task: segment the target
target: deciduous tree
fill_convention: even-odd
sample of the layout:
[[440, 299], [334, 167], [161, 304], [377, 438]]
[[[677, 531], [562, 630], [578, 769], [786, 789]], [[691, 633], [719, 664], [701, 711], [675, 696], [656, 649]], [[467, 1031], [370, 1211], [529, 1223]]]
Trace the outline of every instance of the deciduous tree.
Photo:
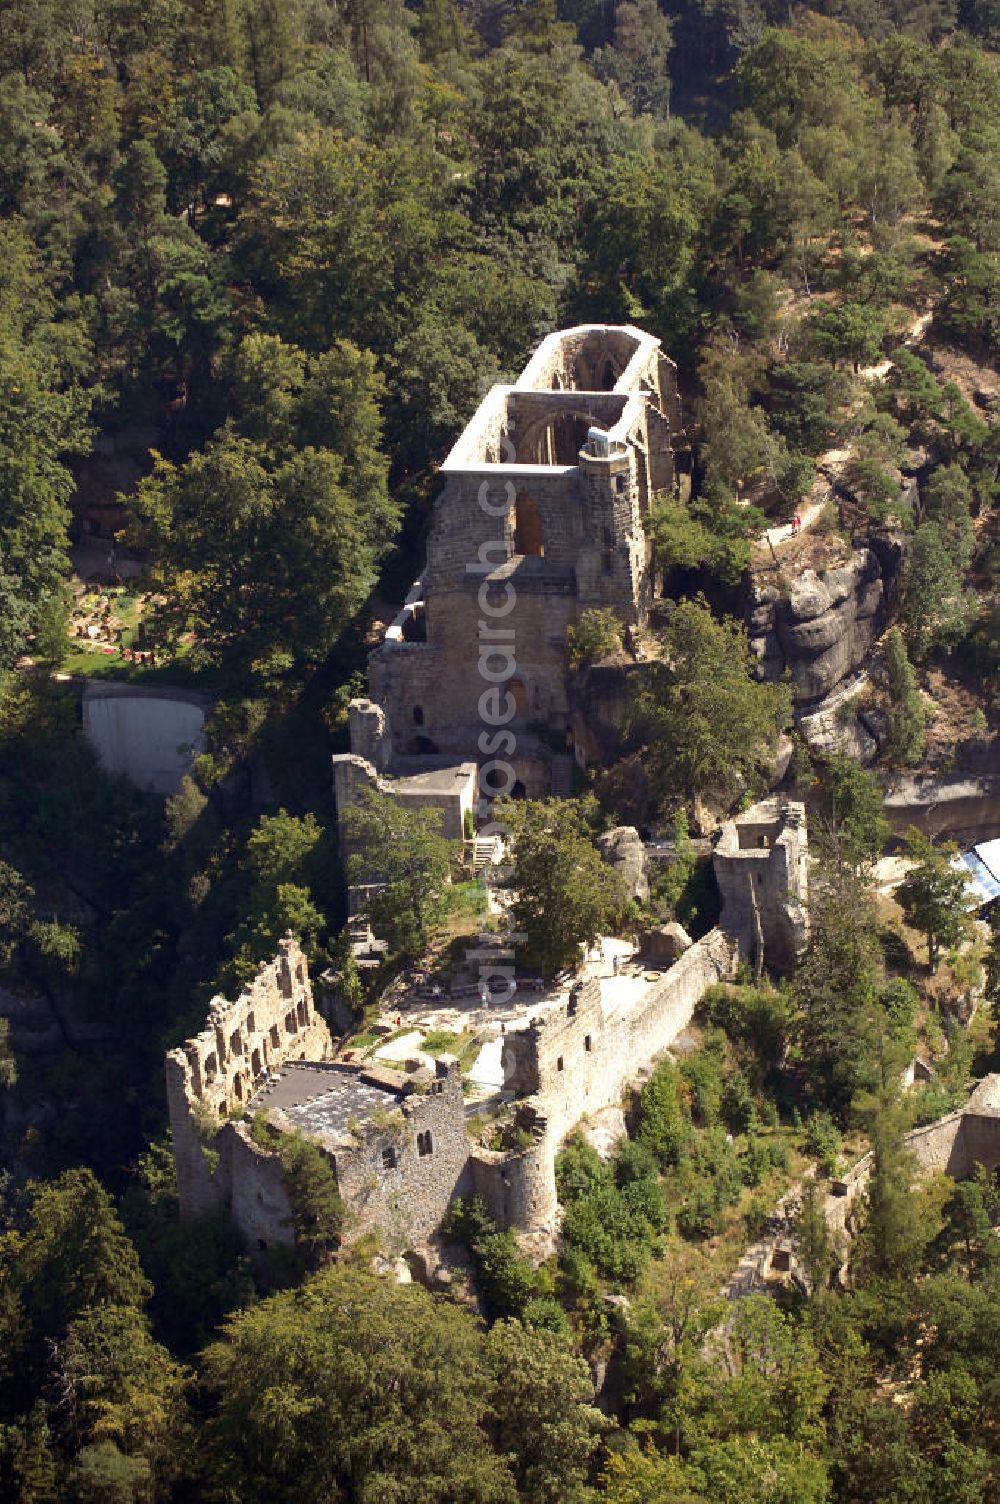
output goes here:
[[353, 1268], [333, 1267], [307, 1280], [299, 1289], [278, 1295], [227, 1321], [221, 1337], [205, 1354], [204, 1372], [215, 1410], [205, 1429], [200, 1471], [207, 1499], [238, 1496], [245, 1504], [265, 1504], [294, 1495], [306, 1504], [325, 1504], [333, 1498], [407, 1498], [418, 1478], [421, 1496], [431, 1504], [512, 1504], [517, 1497], [510, 1471], [489, 1445], [485, 1428], [492, 1392], [476, 1325], [462, 1309], [434, 1300], [418, 1285], [398, 1286]]
[[936, 845], [915, 828], [907, 833], [907, 845], [918, 864], [908, 872], [897, 890], [897, 899], [909, 924], [924, 933], [927, 941], [929, 965], [932, 971], [937, 968], [941, 947], [956, 946], [968, 932], [971, 912], [971, 897], [964, 868], [953, 865], [957, 847], [952, 843]]
[[413, 958], [420, 954], [433, 927], [443, 912], [444, 891], [450, 868], [451, 845], [441, 833], [441, 811], [409, 807], [390, 796], [370, 788], [362, 799], [342, 813], [342, 825], [350, 846], [347, 867], [349, 881], [372, 888], [366, 898], [366, 913], [376, 934], [387, 942], [393, 954]]
[[617, 872], [604, 862], [594, 842], [586, 811], [580, 802], [549, 800], [502, 803], [497, 810], [497, 820], [509, 826], [509, 848], [512, 871], [511, 884], [517, 893], [513, 907], [514, 928], [525, 935], [523, 964], [536, 967], [546, 976], [564, 967], [577, 967], [581, 946], [590, 945], [620, 917], [626, 902], [625, 884]]
[[677, 603], [664, 636], [662, 660], [643, 672], [632, 718], [645, 743], [645, 757], [662, 803], [686, 802], [710, 791], [728, 799], [757, 783], [762, 762], [773, 748], [790, 715], [790, 698], [785, 685], [762, 683], [755, 677], [744, 626], [732, 619], [715, 620], [705, 602], [699, 599]]

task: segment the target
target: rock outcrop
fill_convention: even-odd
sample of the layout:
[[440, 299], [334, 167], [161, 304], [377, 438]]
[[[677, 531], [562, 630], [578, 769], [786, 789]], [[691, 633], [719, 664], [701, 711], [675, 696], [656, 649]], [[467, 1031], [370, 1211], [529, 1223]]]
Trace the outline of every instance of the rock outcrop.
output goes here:
[[607, 831], [598, 838], [598, 845], [603, 859], [621, 873], [625, 880], [629, 895], [640, 903], [649, 899], [649, 889], [644, 848], [637, 829], [632, 826], [620, 826]]
[[761, 661], [764, 677], [776, 681], [788, 670], [797, 705], [814, 705], [828, 696], [864, 665], [872, 646], [887, 624], [887, 600], [899, 563], [899, 550], [891, 545], [885, 548], [866, 547], [855, 552], [846, 565], [818, 573], [807, 569], [783, 595], [773, 584], [757, 587], [750, 616], [751, 645]]
[[860, 683], [853, 692], [837, 693], [831, 696], [815, 711], [800, 718], [799, 729], [804, 740], [813, 752], [824, 758], [837, 754], [845, 755], [867, 767], [878, 759], [879, 741], [872, 728], [871, 717], [858, 708], [858, 690], [865, 687]]
[[673, 921], [668, 923], [654, 927], [643, 936], [642, 945], [642, 955], [645, 963], [658, 967], [670, 967], [693, 943], [690, 936], [680, 923]]

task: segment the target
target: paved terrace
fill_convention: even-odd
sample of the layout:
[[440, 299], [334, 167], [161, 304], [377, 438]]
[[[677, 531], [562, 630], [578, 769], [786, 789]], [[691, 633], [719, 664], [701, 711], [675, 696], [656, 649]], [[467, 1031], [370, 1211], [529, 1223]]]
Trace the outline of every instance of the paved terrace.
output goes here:
[[599, 978], [603, 1005], [608, 1019], [620, 1018], [635, 1009], [646, 992], [662, 973], [642, 965], [631, 942], [606, 936], [574, 977], [539, 994], [520, 990], [511, 1001], [498, 1008], [483, 1008], [477, 997], [474, 1006], [463, 1010], [444, 998], [438, 1005], [422, 1001], [405, 1010], [406, 1024], [415, 1026], [408, 1034], [375, 1052], [379, 1055], [395, 1054], [405, 1042], [407, 1056], [420, 1059], [423, 1029], [477, 1030], [489, 1034], [467, 1076], [470, 1082], [484, 1090], [499, 1091], [504, 1086], [501, 1062], [503, 1035], [507, 1029], [516, 1030], [568, 1003], [571, 983]]

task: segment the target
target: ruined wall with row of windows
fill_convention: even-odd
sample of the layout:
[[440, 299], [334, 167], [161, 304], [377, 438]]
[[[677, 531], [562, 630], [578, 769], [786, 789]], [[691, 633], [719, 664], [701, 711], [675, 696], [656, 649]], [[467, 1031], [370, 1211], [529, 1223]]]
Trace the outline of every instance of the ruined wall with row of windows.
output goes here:
[[193, 1216], [216, 1211], [228, 1188], [216, 1182], [202, 1149], [229, 1114], [243, 1111], [264, 1076], [277, 1070], [287, 1059], [325, 1061], [333, 1051], [328, 1027], [315, 1008], [305, 955], [295, 939], [288, 935], [279, 942], [278, 955], [264, 966], [233, 1002], [219, 996], [211, 1001], [206, 1028], [166, 1055], [167, 1100], [182, 1211]]
[[360, 1125], [357, 1144], [333, 1150], [339, 1191], [351, 1213], [350, 1237], [375, 1229], [382, 1234], [386, 1248], [402, 1250], [428, 1238], [438, 1227], [454, 1196], [467, 1193], [469, 1149], [460, 1071], [456, 1064], [439, 1063], [436, 1080], [422, 1083], [387, 1117]]

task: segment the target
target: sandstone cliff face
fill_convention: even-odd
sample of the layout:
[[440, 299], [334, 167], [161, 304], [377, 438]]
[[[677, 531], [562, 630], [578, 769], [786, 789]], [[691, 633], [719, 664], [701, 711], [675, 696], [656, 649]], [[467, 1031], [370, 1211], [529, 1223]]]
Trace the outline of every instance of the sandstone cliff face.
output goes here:
[[749, 619], [751, 645], [761, 661], [765, 678], [775, 681], [788, 669], [796, 704], [805, 706], [820, 702], [866, 663], [871, 647], [888, 623], [888, 599], [899, 565], [899, 551], [892, 544], [878, 549], [867, 547], [856, 551], [846, 565], [818, 573], [809, 569], [795, 580], [785, 595], [774, 584], [756, 586]]

